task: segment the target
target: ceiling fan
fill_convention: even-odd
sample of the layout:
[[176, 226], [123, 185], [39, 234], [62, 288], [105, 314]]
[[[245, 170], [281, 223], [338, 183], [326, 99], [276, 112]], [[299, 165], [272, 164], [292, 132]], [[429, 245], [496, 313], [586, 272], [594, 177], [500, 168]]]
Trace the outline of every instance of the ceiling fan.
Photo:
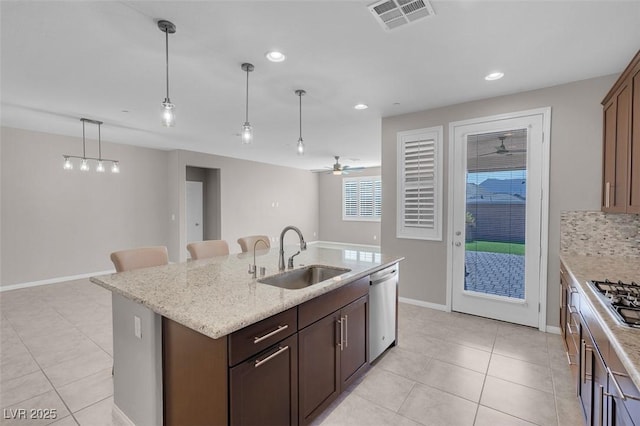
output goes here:
[[351, 167], [347, 165], [343, 165], [339, 163], [339, 156], [334, 156], [336, 163], [331, 167], [326, 167], [332, 169], [326, 173], [331, 173], [334, 175], [346, 175], [350, 173], [350, 172], [357, 171], [364, 169], [364, 167]]
[[497, 138], [500, 140], [500, 145], [495, 147], [495, 151], [484, 154], [478, 155], [480, 156], [495, 155], [495, 154], [504, 155], [504, 154], [511, 155], [514, 153], [519, 153], [526, 152], [526, 149], [507, 149], [504, 143], [504, 142], [507, 137], [506, 134], [505, 136], [501, 136]]

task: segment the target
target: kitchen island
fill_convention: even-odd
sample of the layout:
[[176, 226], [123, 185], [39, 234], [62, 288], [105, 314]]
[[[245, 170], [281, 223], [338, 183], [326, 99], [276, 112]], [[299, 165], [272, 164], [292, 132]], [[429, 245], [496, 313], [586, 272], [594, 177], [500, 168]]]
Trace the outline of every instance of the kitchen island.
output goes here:
[[[238, 411], [232, 395], [245, 383], [251, 382], [243, 372], [234, 383], [234, 371], [242, 371], [245, 356], [256, 356], [255, 368], [286, 350], [280, 371], [288, 370], [287, 377], [276, 376], [286, 381], [291, 409], [290, 423], [306, 423], [314, 417], [367, 367], [368, 275], [396, 263], [402, 258], [382, 254], [369, 247], [310, 244], [309, 248], [296, 258], [296, 268], [306, 265], [326, 265], [350, 270], [335, 277], [301, 289], [289, 290], [261, 283], [246, 272], [253, 261], [253, 252], [94, 277], [91, 281], [113, 292], [114, 354], [114, 401], [116, 406], [136, 424], [202, 423], [215, 424], [241, 423], [233, 413]], [[316, 394], [316, 388], [304, 382], [305, 369], [311, 362], [318, 363], [313, 374], [328, 357], [316, 358], [323, 353], [332, 355], [328, 361], [335, 370], [336, 383], [328, 399]], [[257, 353], [251, 353], [240, 340], [243, 335], [254, 331], [251, 326], [276, 331], [277, 338], [286, 338], [287, 345], [270, 336], [256, 345]], [[258, 250], [256, 260], [258, 268], [267, 267], [266, 276], [277, 274], [278, 249]], [[338, 339], [336, 344], [324, 345], [318, 338]], [[197, 414], [192, 421], [182, 417], [185, 413]], [[298, 381], [300, 382], [300, 413], [298, 417]], [[285, 249], [286, 254], [293, 254], [297, 247]], [[276, 387], [272, 393], [287, 392]], [[298, 357], [301, 376], [298, 380]], [[354, 371], [344, 372], [351, 365]], [[243, 405], [248, 400], [244, 394]]]

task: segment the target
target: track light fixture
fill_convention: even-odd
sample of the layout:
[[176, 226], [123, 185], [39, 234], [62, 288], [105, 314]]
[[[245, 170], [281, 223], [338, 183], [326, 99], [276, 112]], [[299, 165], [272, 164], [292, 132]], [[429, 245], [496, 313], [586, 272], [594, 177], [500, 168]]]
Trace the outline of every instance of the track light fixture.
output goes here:
[[242, 127], [241, 135], [241, 139], [243, 144], [248, 144], [252, 143], [253, 139], [253, 130], [248, 118], [249, 102], [249, 73], [254, 70], [254, 65], [248, 63], [244, 63], [241, 65], [241, 69], [246, 72], [246, 111], [245, 122]]
[[302, 107], [301, 100], [302, 96], [306, 94], [306, 90], [297, 89], [299, 90], [295, 90], [295, 94], [299, 97], [299, 127], [300, 131], [299, 138], [297, 144], [297, 155], [304, 155], [305, 148], [302, 136]]
[[[66, 154], [63, 155], [64, 161], [63, 166], [64, 170], [72, 170], [73, 168], [72, 158], [81, 159], [80, 171], [90, 171], [89, 161], [92, 160], [97, 162], [96, 171], [101, 173], [105, 171], [104, 162], [112, 162], [112, 167], [111, 169], [112, 173], [119, 173], [119, 164], [118, 160], [104, 159], [101, 153], [101, 126], [104, 122], [85, 118], [81, 118], [82, 124], [82, 130], [83, 152], [82, 156], [78, 156]], [[85, 123], [90, 123], [98, 126], [98, 157], [86, 157], [86, 150]]]
[[168, 34], [172, 34], [176, 32], [176, 28], [174, 24], [166, 20], [159, 20], [157, 23], [159, 29], [165, 33], [166, 73], [166, 97], [161, 105], [162, 115], [162, 124], [167, 127], [171, 127], [175, 125], [175, 106], [171, 101], [169, 95], [169, 65], [168, 42]]

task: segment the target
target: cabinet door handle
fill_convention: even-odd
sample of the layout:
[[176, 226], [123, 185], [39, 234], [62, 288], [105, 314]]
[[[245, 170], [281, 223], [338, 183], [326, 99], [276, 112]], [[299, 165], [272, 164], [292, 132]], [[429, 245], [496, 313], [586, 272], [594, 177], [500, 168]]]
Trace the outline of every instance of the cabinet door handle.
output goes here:
[[[625, 394], [619, 384], [615, 376], [616, 375], [624, 377], [628, 377], [626, 374], [614, 372], [607, 365], [606, 369], [608, 374], [611, 379], [621, 400], [625, 401], [629, 399], [640, 401], [640, 397], [636, 396], [630, 395]], [[611, 395], [614, 396], [616, 395]]]
[[574, 332], [571, 327], [572, 327], [569, 320], [568, 322], [567, 320], [567, 331], [572, 335], [577, 333], [577, 330]]
[[568, 312], [571, 314], [576, 314], [578, 313], [577, 309], [573, 306], [571, 305], [567, 305]]
[[339, 329], [338, 343], [337, 346], [339, 346], [341, 351], [343, 351], [343, 325], [342, 316], [337, 322], [340, 328]]
[[286, 325], [279, 325], [277, 329], [264, 335], [260, 337], [254, 337], [254, 342], [252, 343], [256, 344], [277, 334], [288, 328], [288, 325], [284, 324]]
[[571, 361], [571, 357], [572, 355], [567, 351], [565, 352], [568, 360], [568, 364], [571, 365], [576, 365], [576, 363]]
[[345, 339], [344, 344], [345, 348], [348, 347], [348, 315], [346, 315], [344, 316], [344, 320], [345, 326], [344, 324], [345, 335]]
[[[588, 375], [590, 380], [591, 378], [592, 380], [592, 374], [588, 374], [586, 371], [586, 355], [587, 351], [593, 353], [592, 346], [588, 345], [584, 339], [582, 339], [581, 342], [582, 349], [581, 352], [581, 358], [582, 364], [581, 368], [582, 380], [584, 384], [586, 384], [587, 378]], [[593, 360], [593, 355], [592, 358]]]
[[611, 188], [610, 182], [606, 182], [605, 187], [605, 208], [609, 208], [610, 206], [610, 186]]
[[261, 360], [257, 359], [256, 358], [254, 367], [256, 368], [276, 357], [289, 349], [289, 345], [284, 347], [279, 347], [279, 350], [263, 359]]

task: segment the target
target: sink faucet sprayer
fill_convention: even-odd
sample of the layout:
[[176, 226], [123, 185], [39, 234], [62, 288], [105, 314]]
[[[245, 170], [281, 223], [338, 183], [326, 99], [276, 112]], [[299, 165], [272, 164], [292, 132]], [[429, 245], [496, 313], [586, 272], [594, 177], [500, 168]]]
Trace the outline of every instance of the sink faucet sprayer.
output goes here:
[[293, 268], [293, 258], [300, 253], [301, 250], [306, 250], [306, 243], [303, 236], [301, 232], [297, 227], [293, 226], [288, 226], [283, 229], [280, 235], [280, 240], [279, 263], [279, 271], [285, 271], [284, 256], [284, 237], [287, 231], [294, 230], [298, 235], [300, 239], [300, 251], [291, 256], [288, 260], [288, 268], [291, 269]]

